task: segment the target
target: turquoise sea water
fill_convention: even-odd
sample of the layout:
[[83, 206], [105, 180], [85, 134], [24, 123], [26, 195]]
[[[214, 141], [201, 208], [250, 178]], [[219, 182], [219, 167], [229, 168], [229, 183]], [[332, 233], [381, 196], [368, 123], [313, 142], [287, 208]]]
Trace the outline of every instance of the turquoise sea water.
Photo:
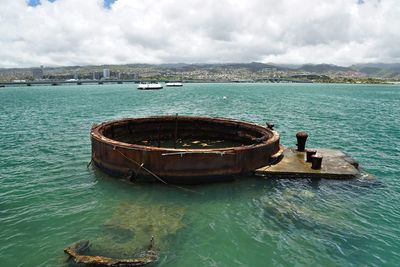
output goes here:
[[[296, 84], [187, 84], [182, 88], [169, 88], [157, 91], [140, 91], [132, 84], [117, 85], [0, 88], [0, 266], [69, 266], [62, 249], [80, 239], [93, 240], [93, 248], [113, 254], [132, 249], [154, 234], [160, 255], [157, 266], [398, 266], [400, 257], [400, 185], [399, 181], [400, 129], [400, 86]], [[377, 177], [373, 180], [360, 179], [354, 181], [268, 180], [248, 176], [234, 182], [187, 187], [190, 191], [158, 184], [131, 184], [107, 176], [87, 165], [90, 160], [89, 130], [92, 124], [112, 119], [176, 113], [188, 115], [220, 116], [245, 120], [263, 124], [267, 121], [274, 122], [284, 145], [294, 147], [296, 131], [305, 130], [310, 134], [308, 146], [341, 149], [359, 161], [366, 171]]]

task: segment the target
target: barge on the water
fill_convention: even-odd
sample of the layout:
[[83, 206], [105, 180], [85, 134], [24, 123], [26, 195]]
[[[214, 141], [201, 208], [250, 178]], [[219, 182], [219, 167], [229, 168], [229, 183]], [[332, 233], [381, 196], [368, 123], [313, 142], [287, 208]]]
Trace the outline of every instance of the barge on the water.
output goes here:
[[140, 83], [137, 87], [137, 89], [142, 90], [155, 90], [162, 89], [163, 87], [160, 83], [156, 82], [153, 82], [149, 83]]

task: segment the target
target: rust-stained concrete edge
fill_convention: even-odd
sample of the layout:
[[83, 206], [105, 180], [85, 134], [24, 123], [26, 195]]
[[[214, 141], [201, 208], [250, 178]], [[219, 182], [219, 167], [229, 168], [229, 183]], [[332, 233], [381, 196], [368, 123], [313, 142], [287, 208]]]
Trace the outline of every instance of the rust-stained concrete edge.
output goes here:
[[322, 163], [322, 168], [319, 170], [315, 170], [311, 168], [311, 163], [305, 161], [305, 152], [300, 152], [295, 149], [297, 148], [288, 148], [283, 151], [283, 156], [279, 162], [269, 164], [255, 171], [255, 175], [259, 176], [263, 176], [271, 178], [314, 178], [335, 179], [352, 179], [360, 176], [359, 164], [352, 158], [350, 156], [339, 150], [331, 149], [326, 149], [320, 148], [316, 149], [323, 158]]

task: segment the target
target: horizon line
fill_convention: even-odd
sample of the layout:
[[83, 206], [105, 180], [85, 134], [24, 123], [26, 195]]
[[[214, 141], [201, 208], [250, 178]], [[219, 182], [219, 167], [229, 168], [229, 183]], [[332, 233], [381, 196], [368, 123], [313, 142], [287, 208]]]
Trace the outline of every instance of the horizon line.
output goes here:
[[242, 64], [254, 64], [254, 63], [258, 64], [280, 66], [298, 66], [300, 67], [308, 65], [318, 66], [319, 65], [326, 65], [333, 66], [350, 68], [351, 66], [364, 65], [380, 64], [391, 65], [400, 64], [400, 62], [373, 62], [359, 63], [355, 63], [348, 65], [340, 65], [332, 63], [279, 63], [271, 62], [265, 63], [263, 62], [253, 61], [251, 62], [236, 62], [204, 63], [197, 62], [195, 63], [176, 62], [170, 63], [146, 63], [142, 62], [132, 63], [115, 63], [107, 64], [109, 63], [99, 64], [93, 64], [71, 65], [47, 65], [43, 64], [34, 66], [24, 67], [0, 67], [0, 69], [25, 69], [40, 68], [42, 65], [44, 69], [45, 68], [82, 67], [93, 67], [108, 66], [131, 65], [152, 65], [156, 66], [167, 65], [219, 65]]

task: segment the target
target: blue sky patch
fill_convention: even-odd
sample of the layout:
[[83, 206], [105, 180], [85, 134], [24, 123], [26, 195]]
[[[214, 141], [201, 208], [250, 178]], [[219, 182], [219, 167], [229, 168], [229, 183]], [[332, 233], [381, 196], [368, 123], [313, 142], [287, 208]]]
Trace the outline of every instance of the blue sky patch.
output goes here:
[[115, 2], [118, 0], [104, 0], [104, 7], [108, 8], [112, 8], [111, 7], [114, 3]]
[[[114, 3], [115, 2], [118, 0], [103, 0], [103, 3], [104, 7], [110, 9]], [[41, 0], [27, 0], [27, 4], [30, 6], [34, 7], [39, 5], [41, 4]], [[50, 2], [54, 2], [57, 0], [46, 0]]]
[[40, 5], [40, 0], [28, 0], [27, 3], [29, 6], [35, 6]]

